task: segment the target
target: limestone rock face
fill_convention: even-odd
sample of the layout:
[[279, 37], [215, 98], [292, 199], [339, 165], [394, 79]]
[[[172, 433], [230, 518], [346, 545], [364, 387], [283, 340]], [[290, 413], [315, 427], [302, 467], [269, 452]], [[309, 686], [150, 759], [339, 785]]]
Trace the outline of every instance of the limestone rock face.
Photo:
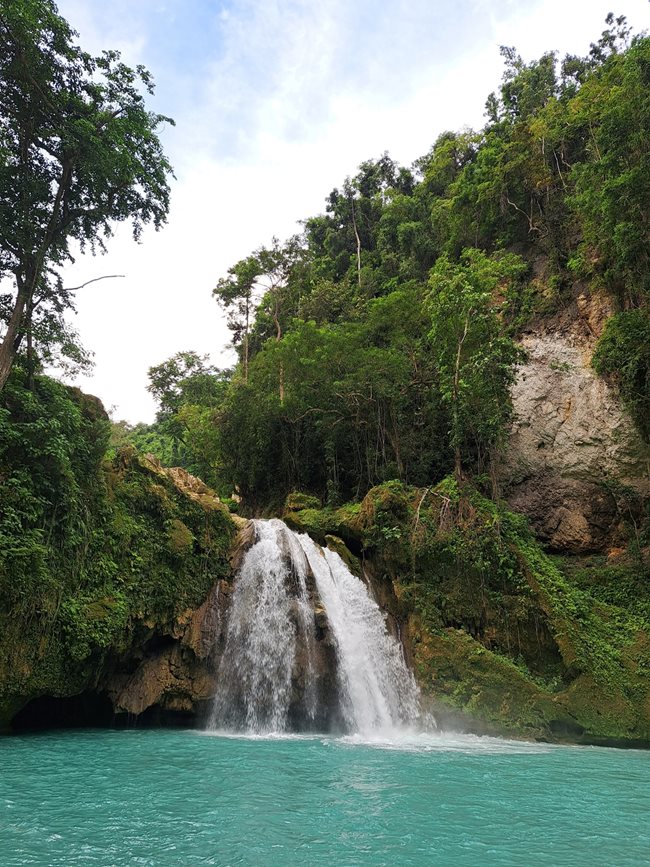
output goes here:
[[[220, 676], [220, 662], [226, 643], [228, 618], [233, 594], [233, 578], [241, 566], [244, 556], [256, 539], [255, 527], [252, 521], [243, 521], [232, 546], [230, 557], [231, 577], [217, 581], [199, 607], [185, 611], [163, 631], [154, 631], [135, 646], [134, 651], [117, 662], [98, 684], [98, 692], [108, 696], [115, 714], [141, 715], [151, 711], [184, 715], [189, 719], [199, 717], [210, 703], [217, 690]], [[316, 631], [314, 646], [307, 645], [302, 635], [297, 642], [293, 681], [294, 698], [290, 712], [292, 724], [300, 727], [302, 721], [298, 709], [307, 688], [306, 675], [310, 669], [315, 685], [315, 689], [328, 713], [335, 714], [337, 708], [336, 647], [325, 610], [318, 596], [313, 574], [309, 569], [306, 579], [309, 601], [314, 610]], [[297, 624], [301, 616], [296, 600], [290, 616]], [[326, 712], [317, 722], [325, 729], [332, 721]], [[295, 579], [294, 573], [290, 572], [288, 580]], [[291, 595], [297, 595], [297, 588], [292, 588]], [[285, 556], [290, 559], [288, 548]]]
[[553, 548], [570, 552], [596, 550], [614, 541], [622, 517], [616, 491], [619, 485], [630, 486], [642, 497], [650, 492], [650, 449], [644, 444], [614, 390], [590, 368], [592, 340], [571, 330], [524, 336], [521, 342], [528, 353], [528, 361], [522, 366], [513, 390], [515, 418], [501, 475], [510, 505], [530, 518], [539, 537]]
[[154, 705], [169, 711], [182, 712], [192, 712], [198, 699], [207, 701], [214, 692], [215, 682], [206, 666], [177, 644], [174, 644], [144, 659], [133, 674], [129, 676], [117, 676], [109, 680], [106, 689], [116, 713], [126, 713], [138, 715]]
[[188, 622], [182, 633], [181, 642], [192, 650], [197, 659], [204, 660], [209, 658], [220, 640], [225, 603], [230, 594], [230, 588], [227, 582], [221, 580], [213, 586], [204, 602], [198, 609], [188, 612]]
[[179, 617], [167, 635], [153, 635], [150, 648], [146, 642], [140, 654], [126, 659], [109, 674], [99, 688], [108, 694], [115, 712], [139, 715], [153, 706], [168, 711], [194, 714], [202, 703], [208, 702], [214, 694], [216, 687], [215, 654], [223, 643], [225, 615], [231, 593], [230, 581], [222, 580], [215, 583], [202, 604], [197, 609], [189, 609]]

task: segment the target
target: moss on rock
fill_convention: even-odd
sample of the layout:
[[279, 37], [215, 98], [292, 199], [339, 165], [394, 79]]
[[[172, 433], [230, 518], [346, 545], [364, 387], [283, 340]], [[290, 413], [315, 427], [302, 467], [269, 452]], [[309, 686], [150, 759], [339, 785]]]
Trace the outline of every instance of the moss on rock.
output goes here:
[[351, 572], [357, 576], [361, 575], [362, 571], [360, 560], [351, 552], [342, 539], [335, 535], [328, 533], [325, 537], [325, 543], [328, 548], [338, 554]]
[[647, 601], [639, 597], [639, 578], [625, 571], [626, 592], [617, 587], [623, 567], [588, 573], [573, 567], [570, 560], [550, 559], [536, 542], [525, 520], [484, 496], [470, 484], [458, 485], [452, 477], [428, 489], [414, 489], [393, 481], [372, 489], [359, 505], [338, 509], [306, 509], [292, 514], [292, 525], [324, 541], [330, 533], [341, 537], [369, 561], [375, 574], [389, 576], [407, 627], [409, 649], [423, 692], [444, 717], [460, 715], [471, 728], [544, 738], [599, 742], [645, 742], [650, 740], [650, 624]]
[[16, 379], [3, 395], [0, 417], [3, 445], [0, 451], [0, 544], [0, 724], [2, 728], [28, 699], [41, 695], [70, 696], [96, 685], [107, 667], [156, 635], [173, 635], [177, 617], [201, 604], [216, 581], [230, 573], [228, 557], [236, 529], [228, 511], [210, 489], [183, 471], [167, 470], [129, 447], [119, 452], [112, 462], [101, 462], [108, 437], [107, 419], [98, 401], [41, 376], [31, 393]]
[[298, 532], [307, 533], [322, 544], [326, 544], [326, 536], [330, 534], [340, 536], [348, 546], [357, 547], [361, 539], [361, 532], [359, 526], [360, 504], [348, 504], [336, 509], [326, 507], [321, 509], [309, 508], [284, 513], [283, 518], [289, 527]]
[[286, 499], [284, 508], [285, 512], [289, 512], [300, 511], [306, 509], [318, 509], [322, 506], [320, 500], [314, 496], [300, 492], [293, 492], [288, 494]]
[[[459, 714], [478, 730], [502, 731], [535, 737], [621, 743], [650, 742], [650, 595], [643, 533], [638, 531], [628, 552], [617, 551], [612, 559], [549, 558], [535, 540], [524, 519], [482, 495], [475, 487], [449, 478], [425, 490], [390, 481], [371, 490], [361, 503], [322, 509], [313, 498], [294, 493], [286, 503], [286, 523], [336, 550], [356, 572], [360, 570], [359, 556], [395, 602], [393, 614], [405, 621], [410, 653], [422, 690], [443, 718]], [[72, 696], [97, 687], [106, 672], [143, 658], [143, 648], [182, 636], [189, 614], [203, 605], [217, 581], [231, 574], [236, 521], [212, 490], [183, 470], [166, 468], [126, 447], [110, 462], [102, 462], [108, 434], [107, 419], [98, 401], [41, 376], [31, 389], [16, 375], [3, 393], [0, 408], [0, 724], [5, 726], [25, 702], [36, 696]]]

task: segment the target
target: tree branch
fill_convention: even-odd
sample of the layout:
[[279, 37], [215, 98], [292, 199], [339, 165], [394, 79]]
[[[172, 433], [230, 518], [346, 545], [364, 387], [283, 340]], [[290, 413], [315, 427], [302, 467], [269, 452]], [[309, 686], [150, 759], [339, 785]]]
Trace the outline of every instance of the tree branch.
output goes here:
[[89, 280], [77, 286], [69, 288], [64, 288], [62, 292], [68, 293], [76, 291], [86, 286], [99, 281], [106, 279], [125, 278], [126, 275], [122, 274], [114, 274], [112, 275], [106, 275]]

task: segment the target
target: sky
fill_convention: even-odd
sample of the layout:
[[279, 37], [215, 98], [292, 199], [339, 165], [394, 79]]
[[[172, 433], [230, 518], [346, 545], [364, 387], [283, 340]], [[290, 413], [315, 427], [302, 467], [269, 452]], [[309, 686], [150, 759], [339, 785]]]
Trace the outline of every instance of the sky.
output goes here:
[[502, 68], [499, 45], [515, 45], [526, 61], [548, 50], [584, 54], [601, 33], [608, 11], [626, 15], [636, 32], [650, 28], [650, 3], [642, 0], [556, 0], [332, 0], [74, 0], [58, 0], [59, 11], [79, 33], [80, 45], [95, 54], [106, 48], [119, 49], [126, 64], [145, 63], [157, 82], [151, 108], [175, 119], [176, 127], [165, 127], [160, 135], [175, 172], [168, 224], [159, 233], [147, 229], [137, 245], [125, 225], [118, 227], [104, 256], [81, 255], [65, 272], [65, 285], [75, 285], [106, 274], [124, 274], [124, 278], [97, 282], [77, 292], [78, 314], [72, 319], [84, 345], [94, 352], [94, 370], [74, 383], [100, 397], [115, 419], [152, 422], [156, 406], [146, 390], [148, 368], [185, 349], [209, 354], [214, 364], [225, 367], [234, 363], [224, 316], [210, 292], [230, 266], [276, 236], [284, 239], [299, 230], [298, 221], [323, 211], [325, 197], [364, 161], [386, 152], [406, 166], [427, 152], [441, 131], [482, 126], [485, 97], [499, 85]]

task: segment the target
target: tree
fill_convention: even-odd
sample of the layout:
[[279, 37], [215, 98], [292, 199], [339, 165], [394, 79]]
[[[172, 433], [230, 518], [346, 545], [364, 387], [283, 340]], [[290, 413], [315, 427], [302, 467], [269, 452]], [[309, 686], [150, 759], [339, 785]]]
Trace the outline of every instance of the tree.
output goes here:
[[[153, 94], [152, 77], [142, 65], [133, 69], [120, 62], [119, 52], [109, 50], [94, 58], [75, 44], [76, 33], [58, 13], [53, 0], [0, 0], [0, 280], [13, 281], [13, 288], [3, 307], [4, 332], [0, 346], [0, 391], [4, 386], [22, 341], [30, 338], [36, 308], [58, 311], [73, 304], [70, 290], [65, 291], [59, 274], [61, 266], [72, 259], [72, 243], [103, 252], [114, 222], [131, 221], [136, 241], [145, 224], [164, 225], [168, 212], [170, 167], [156, 132], [169, 118], [147, 111], [141, 89]], [[56, 341], [58, 330], [54, 329], [50, 336]]]
[[645, 441], [650, 443], [650, 309], [644, 308], [619, 312], [606, 321], [604, 330], [597, 343], [591, 363], [598, 374], [611, 376], [618, 384], [624, 401]]
[[251, 320], [255, 309], [254, 296], [255, 285], [259, 271], [259, 265], [254, 254], [245, 259], [240, 261], [230, 268], [226, 278], [221, 278], [212, 292], [217, 301], [228, 313], [227, 325], [233, 333], [233, 341], [234, 345], [241, 344], [241, 354], [244, 382], [248, 382], [249, 356], [249, 343]]
[[[155, 424], [148, 429], [160, 439], [162, 446], [167, 440], [171, 445], [170, 453], [158, 450], [158, 455], [165, 462], [169, 461], [194, 473], [198, 472], [205, 481], [215, 484], [214, 466], [218, 452], [218, 434], [216, 422], [217, 411], [226, 397], [231, 373], [228, 369], [220, 371], [207, 363], [208, 356], [187, 351], [177, 353], [166, 361], [149, 369], [149, 381], [148, 390], [158, 402], [159, 406]], [[137, 447], [144, 442], [142, 436], [137, 440], [132, 435], [131, 440]]]
[[208, 404], [217, 399], [218, 388], [217, 369], [207, 364], [208, 356], [199, 354], [193, 351], [184, 351], [176, 354], [160, 364], [149, 368], [148, 374], [150, 382], [147, 389], [159, 403], [158, 420], [161, 421], [178, 412], [184, 402]]
[[341, 189], [336, 188], [327, 196], [326, 214], [305, 220], [307, 246], [313, 258], [316, 278], [339, 281], [345, 277], [357, 286], [357, 292], [367, 298], [382, 294], [382, 287], [374, 272], [377, 264], [377, 235], [383, 209], [395, 195], [411, 195], [415, 179], [410, 170], [400, 167], [385, 153], [379, 159], [363, 161], [356, 176], [346, 178]]
[[438, 371], [441, 394], [450, 411], [450, 439], [454, 454], [455, 475], [460, 480], [463, 475], [463, 460], [468, 451], [489, 455], [502, 438], [512, 414], [510, 388], [514, 381], [516, 365], [523, 357], [523, 352], [504, 332], [495, 292], [523, 274], [527, 268], [520, 258], [512, 254], [491, 258], [479, 250], [468, 249], [463, 252], [460, 263], [453, 262], [445, 255], [440, 257], [431, 273], [428, 305], [432, 323], [429, 334], [434, 358]]
[[[275, 236], [270, 247], [261, 247], [229, 269], [227, 277], [220, 279], [212, 294], [225, 310], [229, 311], [228, 326], [233, 333], [233, 343], [241, 345], [244, 381], [248, 381], [249, 364], [251, 356], [251, 321], [255, 312], [258, 336], [265, 340], [268, 335], [264, 320], [272, 323], [273, 335], [276, 341], [280, 341], [283, 335], [283, 324], [291, 315], [297, 313], [297, 303], [291, 307], [291, 312], [286, 309], [293, 270], [301, 260], [304, 250], [299, 236], [294, 236], [283, 244]], [[283, 388], [282, 377], [280, 377], [280, 397], [282, 401]]]
[[572, 174], [576, 189], [570, 201], [581, 225], [584, 243], [573, 262], [583, 273], [601, 280], [608, 289], [617, 295], [621, 305], [627, 308], [644, 305], [650, 295], [650, 113], [650, 37], [637, 37], [624, 53], [613, 51], [585, 82], [571, 104], [571, 122], [583, 130], [588, 143], [583, 160], [574, 166]]
[[[374, 484], [397, 477], [408, 483], [425, 485], [449, 472], [451, 456], [445, 442], [446, 413], [440, 402], [426, 338], [428, 321], [422, 305], [421, 287], [415, 284], [369, 302], [364, 321], [318, 324], [313, 321], [295, 320], [279, 342], [269, 338], [251, 360], [248, 383], [236, 379], [218, 417], [222, 481], [237, 489], [247, 507], [254, 511], [282, 502], [289, 490], [311, 491], [333, 505], [366, 492]], [[282, 401], [278, 396], [277, 381], [282, 370], [286, 389]]]

